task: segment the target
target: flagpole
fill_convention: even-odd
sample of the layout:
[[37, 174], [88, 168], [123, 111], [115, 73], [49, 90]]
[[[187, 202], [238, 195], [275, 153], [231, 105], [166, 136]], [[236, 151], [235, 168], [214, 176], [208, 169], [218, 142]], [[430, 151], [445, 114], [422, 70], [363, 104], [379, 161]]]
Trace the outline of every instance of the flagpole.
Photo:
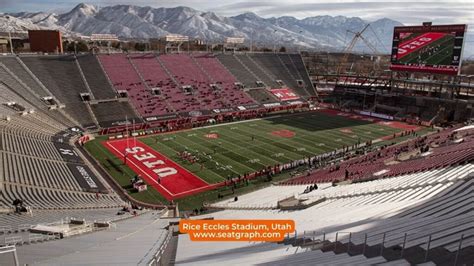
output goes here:
[[127, 138], [126, 136], [127, 142], [127, 151], [129, 148], [129, 138], [128, 123], [128, 118], [126, 114], [126, 122], [125, 120], [126, 126], [126, 134]]
[[135, 133], [135, 122], [133, 118], [132, 122], [133, 120], [132, 124], [133, 123], [132, 125], [133, 129], [133, 133], [132, 136], [133, 134], [134, 143], [134, 147], [136, 147], [136, 137], [134, 133]]

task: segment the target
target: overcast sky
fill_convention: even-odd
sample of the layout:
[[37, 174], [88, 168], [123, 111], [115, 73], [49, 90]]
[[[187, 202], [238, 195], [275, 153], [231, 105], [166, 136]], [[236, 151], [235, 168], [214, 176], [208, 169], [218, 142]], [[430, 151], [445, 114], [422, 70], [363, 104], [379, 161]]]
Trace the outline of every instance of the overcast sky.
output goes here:
[[[96, 5], [103, 6], [117, 4], [132, 4], [142, 6], [165, 7], [186, 6], [205, 11], [213, 11], [220, 15], [229, 16], [251, 11], [263, 17], [284, 16], [293, 16], [299, 18], [321, 15], [341, 15], [351, 17], [355, 16], [370, 20], [386, 17], [399, 21], [405, 24], [419, 24], [423, 21], [432, 21], [436, 23], [463, 23], [472, 24], [474, 20], [474, 0], [429, 1], [421, 0], [382, 1], [350, 0], [276, 0], [266, 1], [244, 0], [239, 1], [223, 0], [138, 0], [130, 1], [120, 0], [116, 1], [108, 0], [92, 0], [84, 2]], [[56, 12], [67, 11], [81, 2], [76, 0], [0, 0], [0, 12], [37, 11], [52, 11]], [[474, 30], [472, 25], [470, 31]]]

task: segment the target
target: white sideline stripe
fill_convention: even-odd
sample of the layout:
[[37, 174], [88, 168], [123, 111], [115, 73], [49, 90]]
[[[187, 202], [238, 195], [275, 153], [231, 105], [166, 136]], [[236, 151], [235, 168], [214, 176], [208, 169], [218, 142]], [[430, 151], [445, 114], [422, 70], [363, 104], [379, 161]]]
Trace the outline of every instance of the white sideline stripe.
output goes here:
[[[223, 123], [219, 124], [211, 125], [200, 127], [190, 129], [190, 131], [197, 130], [201, 129], [206, 128], [216, 127], [229, 125], [243, 123], [255, 121], [264, 120], [269, 120], [279, 118], [284, 116], [280, 115], [273, 115], [275, 116], [271, 116], [263, 118], [257, 118], [246, 120], [231, 122], [227, 123]], [[283, 117], [287, 117], [298, 116], [302, 114], [303, 113], [295, 113], [291, 114], [288, 114]], [[310, 111], [305, 113], [307, 114], [311, 113], [311, 115], [314, 115], [314, 113], [321, 113], [319, 110], [317, 111]], [[140, 136], [140, 138], [145, 137], [147, 136]], [[179, 133], [179, 131], [175, 132], [178, 133]], [[323, 109], [321, 110], [325, 110], [327, 109]], [[168, 132], [171, 133], [173, 132]], [[161, 133], [156, 133], [159, 134]]]
[[281, 117], [281, 115], [277, 115], [273, 116], [265, 118], [258, 118], [247, 120], [237, 121], [228, 123], [224, 123], [212, 125], [204, 126], [202, 127], [192, 128], [191, 131], [196, 130], [207, 128], [218, 127], [228, 125], [243, 123], [249, 122], [262, 120], [267, 119], [273, 119]]

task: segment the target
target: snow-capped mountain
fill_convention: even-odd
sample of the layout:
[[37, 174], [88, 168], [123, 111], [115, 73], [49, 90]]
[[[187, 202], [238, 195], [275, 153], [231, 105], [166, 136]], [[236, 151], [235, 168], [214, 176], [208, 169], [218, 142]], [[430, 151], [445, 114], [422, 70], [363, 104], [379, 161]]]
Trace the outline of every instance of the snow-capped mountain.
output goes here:
[[[89, 35], [93, 33], [111, 33], [123, 38], [156, 38], [170, 33], [186, 35], [194, 38], [198, 38], [211, 42], [220, 42], [226, 37], [244, 37], [248, 43], [252, 40], [256, 44], [272, 46], [302, 47], [312, 49], [340, 49], [348, 44], [354, 35], [347, 30], [354, 32], [360, 31], [368, 22], [372, 25], [363, 35], [367, 41], [376, 47], [378, 51], [388, 53], [391, 45], [393, 27], [403, 24], [386, 18], [370, 22], [358, 18], [323, 16], [309, 17], [301, 20], [293, 17], [263, 18], [253, 13], [246, 13], [232, 17], [224, 17], [211, 12], [203, 12], [187, 7], [163, 8], [142, 7], [130, 5], [119, 5], [103, 7], [99, 9], [90, 4], [80, 4], [65, 14], [43, 13], [20, 13], [0, 15], [0, 31], [11, 30], [23, 31], [29, 29], [47, 28], [58, 29], [70, 34], [76, 34]], [[362, 41], [356, 46], [356, 50], [370, 52], [372, 51]]]

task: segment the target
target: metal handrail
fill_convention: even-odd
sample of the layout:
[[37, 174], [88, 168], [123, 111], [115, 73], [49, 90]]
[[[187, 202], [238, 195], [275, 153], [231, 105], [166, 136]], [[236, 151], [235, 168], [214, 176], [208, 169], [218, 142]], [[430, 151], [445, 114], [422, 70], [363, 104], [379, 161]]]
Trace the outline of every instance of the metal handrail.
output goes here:
[[15, 264], [15, 266], [19, 266], [19, 262], [16, 250], [16, 246], [14, 245], [9, 245], [1, 247], [0, 248], [0, 255], [2, 254], [11, 253], [9, 252], [13, 253]]
[[160, 246], [158, 250], [150, 261], [149, 260], [148, 266], [156, 265], [160, 265], [162, 258], [162, 256], [168, 245], [170, 241], [173, 234], [173, 230], [168, 230], [167, 236], [166, 237], [162, 244]]

